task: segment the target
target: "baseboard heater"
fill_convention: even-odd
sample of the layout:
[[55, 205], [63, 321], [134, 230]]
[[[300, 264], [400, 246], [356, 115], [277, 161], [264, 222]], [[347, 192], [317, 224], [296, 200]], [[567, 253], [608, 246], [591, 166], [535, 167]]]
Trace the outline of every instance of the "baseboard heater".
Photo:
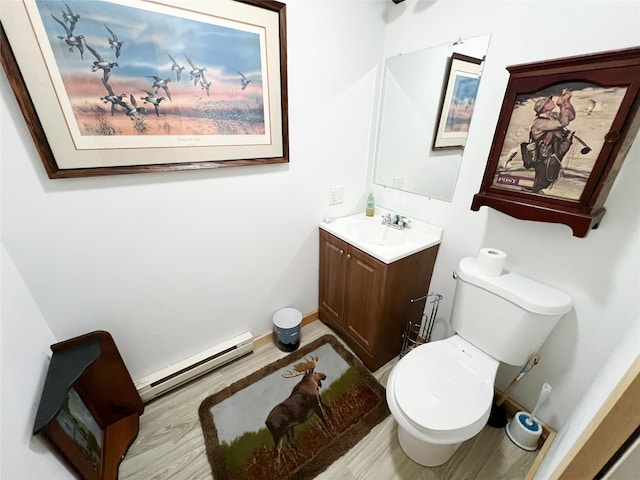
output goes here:
[[135, 385], [142, 400], [146, 403], [200, 376], [249, 353], [253, 352], [253, 338], [250, 332], [246, 332], [207, 350], [199, 353], [138, 380]]

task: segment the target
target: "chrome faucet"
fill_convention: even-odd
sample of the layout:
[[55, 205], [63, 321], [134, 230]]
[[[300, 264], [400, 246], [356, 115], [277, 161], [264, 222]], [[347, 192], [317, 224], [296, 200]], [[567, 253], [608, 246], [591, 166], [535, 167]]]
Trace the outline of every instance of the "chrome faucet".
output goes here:
[[410, 221], [410, 219], [406, 217], [399, 215], [386, 214], [382, 216], [382, 224], [391, 227], [395, 229], [402, 230], [407, 226]]

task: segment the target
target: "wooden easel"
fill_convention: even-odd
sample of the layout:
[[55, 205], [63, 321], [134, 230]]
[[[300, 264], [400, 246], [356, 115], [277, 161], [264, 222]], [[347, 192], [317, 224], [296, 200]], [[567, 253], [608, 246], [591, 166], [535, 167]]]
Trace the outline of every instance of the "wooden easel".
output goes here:
[[85, 480], [100, 480], [117, 479], [119, 464], [139, 431], [139, 416], [144, 412], [144, 404], [137, 391], [125, 365], [110, 334], [104, 331], [96, 331], [50, 346], [53, 352], [34, 425], [33, 434], [44, 433]]

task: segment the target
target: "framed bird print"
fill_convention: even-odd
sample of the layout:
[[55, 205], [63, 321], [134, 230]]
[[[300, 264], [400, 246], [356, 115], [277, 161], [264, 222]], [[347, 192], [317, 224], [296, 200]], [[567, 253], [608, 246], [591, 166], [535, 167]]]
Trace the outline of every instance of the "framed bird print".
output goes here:
[[2, 6], [2, 63], [50, 178], [75, 177], [239, 166], [288, 162], [288, 129], [285, 4], [279, 2], [258, 0], [182, 1], [114, 0], [18, 0]]

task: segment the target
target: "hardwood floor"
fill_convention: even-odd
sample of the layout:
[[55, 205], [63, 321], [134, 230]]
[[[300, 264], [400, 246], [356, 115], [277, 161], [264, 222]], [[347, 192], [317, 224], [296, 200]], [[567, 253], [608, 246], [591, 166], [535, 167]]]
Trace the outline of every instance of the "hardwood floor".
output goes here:
[[[269, 363], [287, 355], [272, 345], [266, 345], [255, 349], [253, 353], [147, 404], [140, 421], [140, 433], [120, 465], [119, 476], [121, 480], [159, 479], [186, 480], [211, 479], [212, 475], [207, 459], [198, 413], [199, 404], [207, 397]], [[524, 479], [536, 456], [536, 452], [525, 452], [513, 444], [502, 429], [487, 427], [478, 435], [462, 445], [451, 460], [442, 466], [434, 468], [422, 467], [405, 456], [397, 440], [395, 420], [390, 416], [372, 430], [363, 440], [316, 478], [320, 480], [391, 479], [413, 480], [450, 479]], [[303, 327], [301, 343], [306, 344], [325, 334], [333, 332], [318, 320]], [[393, 360], [373, 373], [383, 386], [391, 369], [398, 360]]]

